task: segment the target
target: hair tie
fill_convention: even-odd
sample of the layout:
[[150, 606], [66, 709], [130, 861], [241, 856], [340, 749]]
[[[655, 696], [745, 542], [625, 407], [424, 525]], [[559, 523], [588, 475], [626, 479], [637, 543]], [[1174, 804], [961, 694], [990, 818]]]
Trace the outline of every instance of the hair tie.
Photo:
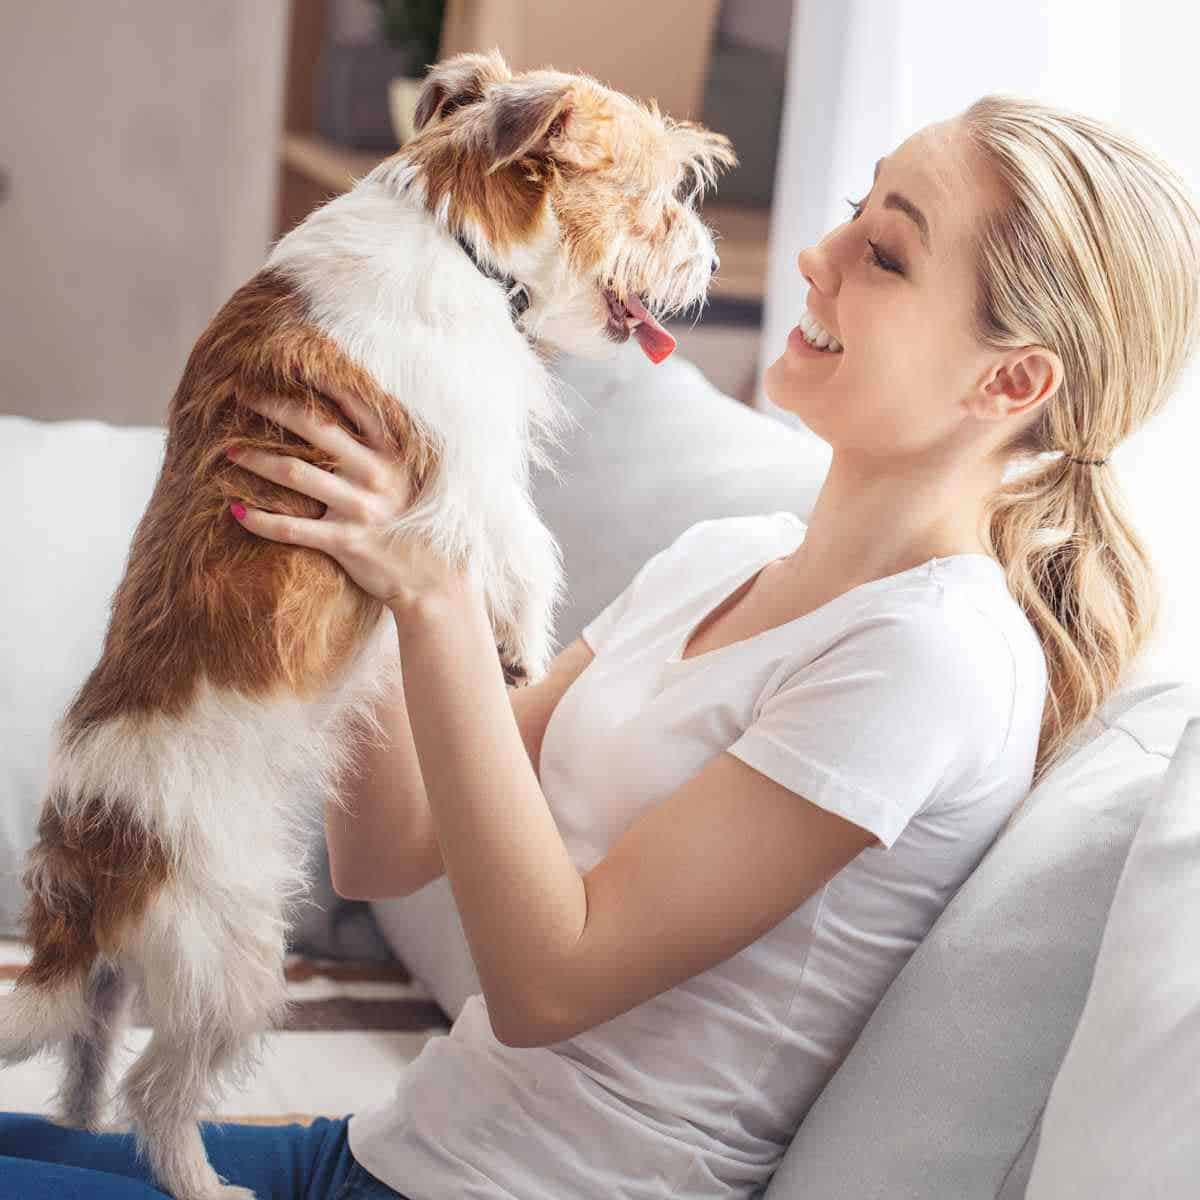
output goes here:
[[1089, 460], [1074, 457], [1068, 454], [1069, 455], [1065, 455], [1069, 461], [1086, 465], [1103, 465], [1107, 463], [1108, 459]]

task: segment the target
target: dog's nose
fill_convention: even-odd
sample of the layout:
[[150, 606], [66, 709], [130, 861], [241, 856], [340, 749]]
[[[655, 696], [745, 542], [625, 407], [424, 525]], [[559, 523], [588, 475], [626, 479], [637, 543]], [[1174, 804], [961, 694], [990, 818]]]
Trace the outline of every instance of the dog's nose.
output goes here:
[[720, 268], [720, 260], [718, 256], [714, 255], [711, 264], [711, 272], [714, 276]]

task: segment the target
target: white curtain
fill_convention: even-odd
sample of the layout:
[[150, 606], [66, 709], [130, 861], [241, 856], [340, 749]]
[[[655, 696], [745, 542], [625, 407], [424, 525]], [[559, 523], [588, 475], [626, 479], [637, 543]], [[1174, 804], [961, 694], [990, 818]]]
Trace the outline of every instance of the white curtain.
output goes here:
[[[870, 188], [874, 162], [924, 125], [952, 117], [987, 91], [1016, 92], [1085, 112], [1118, 125], [1169, 160], [1200, 198], [1200, 142], [1194, 134], [1194, 85], [1200, 14], [1171, 0], [1011, 0], [1003, 6], [958, 0], [796, 0], [790, 36], [788, 79], [770, 233], [769, 268], [755, 407], [803, 431], [799, 418], [772, 405], [762, 390], [762, 373], [780, 354], [809, 289], [796, 264], [797, 253], [847, 218], [846, 197], [858, 198]], [[1200, 578], [1195, 517], [1200, 508], [1200, 364], [1193, 362], [1165, 412], [1116, 450], [1107, 468], [1116, 471], [1164, 583], [1166, 608], [1159, 636], [1143, 657], [1134, 678], [1186, 677], [1200, 683]], [[829, 448], [813, 436], [814, 450], [828, 462]]]

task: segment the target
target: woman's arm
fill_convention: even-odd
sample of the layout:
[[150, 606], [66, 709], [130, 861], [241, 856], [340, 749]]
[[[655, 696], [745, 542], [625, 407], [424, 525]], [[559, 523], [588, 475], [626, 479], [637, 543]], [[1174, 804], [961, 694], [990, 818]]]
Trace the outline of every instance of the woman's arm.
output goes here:
[[417, 755], [402, 686], [398, 683], [390, 695], [376, 704], [374, 714], [386, 735], [382, 743], [374, 737], [360, 751], [356, 766], [345, 773], [339, 792], [343, 806], [327, 799], [325, 803], [325, 832], [334, 891], [345, 898], [367, 899], [406, 895], [440, 875], [440, 852]]
[[[396, 694], [377, 704], [374, 713], [388, 735], [386, 745], [371, 744], [361, 755], [358, 768], [347, 774], [340, 794], [356, 815], [352, 816], [333, 802], [325, 802], [325, 828], [334, 890], [346, 899], [375, 899], [407, 895], [444, 874], [445, 868], [419, 763], [402, 687], [397, 686]], [[559, 700], [595, 656], [583, 638], [577, 638], [555, 657], [543, 678], [535, 684], [509, 689], [509, 698], [530, 762], [540, 779], [540, 754], [545, 731]]]

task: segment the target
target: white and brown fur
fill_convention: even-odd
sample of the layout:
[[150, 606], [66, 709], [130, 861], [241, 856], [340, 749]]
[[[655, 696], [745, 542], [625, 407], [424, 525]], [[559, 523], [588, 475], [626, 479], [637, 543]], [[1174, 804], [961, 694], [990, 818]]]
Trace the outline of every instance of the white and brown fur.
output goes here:
[[[257, 1064], [262, 1034], [284, 1015], [283, 960], [291, 913], [306, 891], [305, 847], [365, 733], [383, 733], [371, 710], [401, 679], [388, 614], [325, 554], [256, 538], [229, 516], [231, 500], [315, 518], [325, 506], [235, 466], [225, 449], [257, 445], [332, 468], [326, 455], [238, 403], [248, 396], [282, 395], [357, 433], [326, 392], [344, 388], [373, 408], [412, 473], [416, 501], [395, 526], [467, 566], [484, 589], [507, 682], [540, 678], [551, 656], [550, 629], [562, 588], [560, 551], [529, 499], [530, 463], [546, 466], [563, 413], [546, 366], [550, 350], [597, 354], [629, 336], [609, 323], [605, 287], [621, 298], [637, 291], [660, 316], [703, 302], [714, 256], [712, 237], [693, 207], [718, 168], [736, 162], [726, 139], [609, 90], [590, 78], [545, 70], [514, 77], [497, 53], [456, 57], [431, 70], [420, 98], [415, 140], [277, 242], [263, 270], [231, 297], [196, 344], [170, 406], [164, 463], [114, 598], [102, 656], [57, 726], [43, 811], [24, 875], [31, 960], [0, 1009], [0, 1060], [13, 1063], [54, 1045], [66, 1062], [55, 1118], [72, 1126], [101, 1127], [110, 1058], [135, 988], [142, 988], [154, 1035], [119, 1085], [120, 1124], [131, 1127], [159, 1182], [180, 1200], [251, 1196], [219, 1179], [206, 1159], [196, 1119]], [[460, 230], [483, 260], [527, 285], [531, 305], [515, 324], [501, 285], [478, 270], [451, 235]]]

